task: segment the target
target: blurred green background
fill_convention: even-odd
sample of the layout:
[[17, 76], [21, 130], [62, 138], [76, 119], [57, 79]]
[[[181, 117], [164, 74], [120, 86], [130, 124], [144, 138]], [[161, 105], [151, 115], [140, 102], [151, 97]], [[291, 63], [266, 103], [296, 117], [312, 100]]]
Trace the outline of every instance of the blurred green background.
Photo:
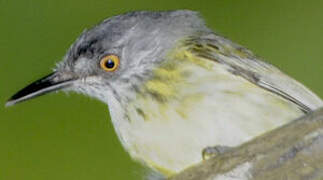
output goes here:
[[127, 154], [122, 148], [116, 136], [108, 115], [106, 105], [98, 101], [79, 95], [73, 94], [55, 93], [8, 108], [4, 108], [5, 101], [15, 92], [32, 81], [37, 79], [50, 72], [54, 65], [64, 54], [70, 45], [84, 29], [93, 25], [107, 17], [128, 11], [139, 10], [150, 10], [191, 9], [200, 11], [205, 18], [210, 27], [229, 38], [249, 48], [290, 75], [306, 85], [323, 97], [322, 73], [323, 67], [323, 52], [322, 48], [323, 40], [323, 1], [319, 0], [306, 1], [294, 0], [275, 0], [267, 1], [251, 0], [247, 1], [223, 0], [198, 1], [194, 0], [161, 0], [157, 1], [93, 0], [0, 0], [0, 50], [1, 54], [0, 67], [0, 180], [66, 180], [141, 179], [143, 170], [136, 163], [132, 162]]

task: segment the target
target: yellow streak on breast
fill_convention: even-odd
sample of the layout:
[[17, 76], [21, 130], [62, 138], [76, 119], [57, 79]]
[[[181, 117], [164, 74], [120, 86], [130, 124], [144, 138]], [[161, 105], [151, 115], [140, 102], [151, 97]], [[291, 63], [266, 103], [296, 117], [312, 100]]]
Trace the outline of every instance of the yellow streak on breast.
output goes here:
[[192, 63], [200, 66], [206, 68], [204, 69], [212, 70], [213, 66], [214, 66], [214, 62], [213, 62], [209, 60], [205, 60], [204, 58], [200, 57], [197, 56], [187, 49], [183, 48], [181, 48], [174, 51], [169, 56], [179, 60], [188, 61]]
[[176, 111], [183, 119], [187, 119], [188, 117], [188, 111], [189, 113], [192, 109], [192, 107], [196, 107], [193, 105], [196, 104], [203, 100], [203, 98], [206, 96], [200, 93], [198, 94], [192, 94], [189, 96], [184, 97], [181, 102], [180, 105], [177, 106]]
[[177, 81], [181, 79], [181, 73], [179, 69], [178, 68], [174, 69], [175, 65], [171, 66], [172, 65], [168, 65], [173, 68], [172, 69], [168, 69], [168, 67], [164, 67], [156, 69], [154, 72], [156, 77], [157, 77], [161, 79], [165, 79], [173, 81]]
[[[153, 70], [153, 75], [150, 80], [146, 81], [141, 88], [142, 92], [138, 94], [136, 100], [128, 104], [129, 113], [129, 117], [133, 118], [131, 130], [137, 132], [128, 136], [129, 129], [124, 130], [133, 145], [127, 150], [136, 158], [167, 176], [170, 176], [180, 168], [188, 167], [191, 162], [195, 162], [196, 153], [202, 147], [228, 141], [236, 143], [230, 136], [218, 137], [209, 136], [211, 132], [215, 132], [217, 127], [212, 125], [219, 125], [212, 123], [218, 120], [220, 125], [227, 120], [227, 126], [221, 126], [221, 128], [230, 129], [239, 126], [244, 136], [253, 136], [258, 133], [273, 128], [303, 113], [288, 102], [281, 98], [262, 89], [250, 82], [240, 77], [230, 74], [222, 65], [204, 58], [198, 57], [184, 48], [177, 48], [167, 56], [163, 64]], [[224, 114], [226, 119], [218, 118], [211, 108], [223, 108], [228, 103], [232, 103], [233, 111], [237, 109], [237, 105], [244, 105], [242, 102], [235, 105], [235, 101], [246, 101], [248, 97], [255, 99], [254, 103], [250, 102], [248, 105], [252, 105], [253, 111], [257, 117], [250, 116], [247, 122], [240, 122], [248, 118], [239, 117], [233, 112], [231, 120], [228, 115], [225, 111]], [[200, 121], [205, 124], [209, 123], [211, 126], [197, 126], [196, 128], [203, 127], [200, 134], [194, 134], [195, 130], [193, 125], [201, 123], [196, 121]], [[284, 109], [283, 117], [277, 115], [277, 121], [266, 121], [273, 114], [279, 114], [280, 109]], [[178, 129], [179, 137], [182, 135], [190, 138], [173, 138], [168, 132], [173, 133], [175, 128]], [[217, 90], [215, 84], [228, 82], [228, 87], [212, 92], [210, 91]], [[204, 118], [198, 119], [189, 116], [198, 113], [195, 108], [200, 108], [201, 116], [205, 114]], [[229, 97], [227, 102], [222, 99], [217, 96], [211, 96], [210, 92]], [[166, 99], [166, 101], [160, 101], [153, 98], [146, 94], [149, 93]], [[182, 148], [189, 144], [188, 148], [177, 149], [167, 147], [176, 144], [182, 145]], [[140, 108], [144, 114], [144, 118], [138, 114], [134, 107]], [[193, 138], [202, 139], [201, 135], [207, 141], [192, 141]], [[210, 90], [206, 88], [209, 83], [214, 83]], [[241, 111], [245, 111], [248, 107], [241, 107]], [[249, 117], [250, 114], [239, 113]], [[158, 137], [169, 137], [169, 139], [158, 138]], [[210, 104], [210, 109], [204, 104]], [[263, 118], [259, 123], [258, 117]], [[219, 130], [226, 134], [226, 131], [219, 129]], [[175, 152], [168, 153], [169, 149]], [[183, 124], [188, 124], [191, 126], [183, 126]], [[237, 84], [234, 87], [231, 83]], [[258, 102], [260, 106], [254, 104]], [[178, 156], [173, 155], [178, 152]], [[263, 104], [267, 106], [262, 107]], [[282, 108], [275, 108], [278, 106]]]
[[173, 86], [170, 85], [163, 81], [157, 80], [151, 80], [147, 82], [145, 86], [146, 86], [147, 90], [160, 96], [165, 97], [170, 97], [174, 95], [174, 90]]
[[167, 60], [153, 71], [153, 77], [144, 84], [145, 90], [163, 98], [170, 98], [176, 96], [176, 88], [181, 82], [185, 82], [185, 73], [187, 74], [190, 72], [186, 72], [182, 69], [185, 64], [195, 64], [203, 68], [211, 71], [214, 65], [214, 62], [198, 57], [185, 48], [177, 48], [169, 54], [166, 58]]

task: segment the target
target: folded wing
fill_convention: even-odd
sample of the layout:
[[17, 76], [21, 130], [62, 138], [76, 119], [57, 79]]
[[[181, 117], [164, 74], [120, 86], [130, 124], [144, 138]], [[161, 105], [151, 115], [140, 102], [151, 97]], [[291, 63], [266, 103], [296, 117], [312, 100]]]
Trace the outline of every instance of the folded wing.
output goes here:
[[294, 103], [299, 106], [299, 108], [305, 112], [311, 111], [323, 106], [323, 101], [310, 90], [300, 83], [282, 72], [277, 68], [270, 64], [260, 60], [249, 50], [221, 36], [214, 34], [204, 35], [197, 38], [189, 38], [186, 42], [191, 52], [200, 57], [221, 63], [226, 65], [228, 71], [232, 72], [234, 74], [242, 77], [246, 79], [260, 87], [278, 95]]

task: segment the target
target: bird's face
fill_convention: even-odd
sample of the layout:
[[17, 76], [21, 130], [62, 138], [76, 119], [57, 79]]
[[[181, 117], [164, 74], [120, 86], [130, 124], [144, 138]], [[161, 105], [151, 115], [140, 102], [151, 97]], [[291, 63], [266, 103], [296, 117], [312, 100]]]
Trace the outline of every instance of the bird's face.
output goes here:
[[135, 12], [109, 18], [93, 28], [83, 33], [70, 48], [64, 57], [62, 61], [58, 63], [53, 73], [29, 85], [11, 97], [6, 105], [11, 105], [54, 91], [63, 89], [77, 91], [97, 98], [107, 103], [110, 95], [114, 96], [120, 99], [133, 93], [137, 88], [141, 82], [148, 78], [150, 73], [154, 67], [161, 63], [169, 50], [173, 47], [177, 40], [189, 35], [195, 31], [197, 27], [202, 27], [204, 22], [196, 21], [192, 21], [192, 23], [186, 23], [188, 18], [194, 17], [198, 20], [196, 13], [189, 11], [175, 11], [171, 12]]

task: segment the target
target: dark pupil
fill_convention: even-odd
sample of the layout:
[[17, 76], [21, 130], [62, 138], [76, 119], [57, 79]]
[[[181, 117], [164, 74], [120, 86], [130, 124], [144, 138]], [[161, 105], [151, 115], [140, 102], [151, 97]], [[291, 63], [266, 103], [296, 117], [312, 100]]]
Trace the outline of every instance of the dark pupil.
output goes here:
[[106, 60], [105, 66], [110, 69], [114, 67], [115, 65], [114, 61], [110, 59], [107, 61]]

